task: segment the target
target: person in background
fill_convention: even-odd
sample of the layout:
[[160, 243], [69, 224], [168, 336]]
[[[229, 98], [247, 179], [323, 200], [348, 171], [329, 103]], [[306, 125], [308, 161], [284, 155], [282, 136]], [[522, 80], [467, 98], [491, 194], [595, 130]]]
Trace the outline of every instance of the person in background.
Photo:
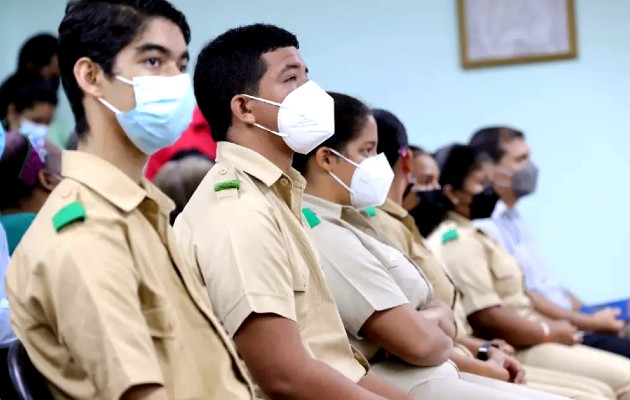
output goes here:
[[17, 133], [7, 133], [6, 138], [6, 146], [3, 155], [0, 159], [0, 186], [6, 189], [6, 194], [0, 197], [0, 222], [4, 227], [7, 235], [9, 254], [12, 254], [50, 194], [61, 180], [61, 150], [54, 144], [47, 142], [47, 154], [46, 159], [42, 160], [29, 138]]
[[[457, 368], [447, 360], [452, 351], [455, 326], [451, 310], [433, 294], [431, 285], [414, 264], [399, 251], [388, 244], [386, 238], [361, 212], [364, 208], [370, 216], [377, 210], [371, 208], [385, 201], [394, 175], [384, 154], [377, 154], [378, 137], [375, 120], [370, 109], [358, 99], [338, 93], [330, 93], [335, 102], [335, 134], [307, 155], [294, 157], [294, 166], [305, 175], [307, 182], [303, 213], [312, 230], [312, 235], [322, 257], [324, 271], [352, 344], [368, 357], [373, 369], [400, 388], [408, 391], [417, 399], [495, 399], [558, 398], [490, 379], [478, 378], [482, 385], [466, 382], [464, 376], [460, 378]], [[405, 183], [396, 182], [397, 192], [405, 189]]]
[[334, 108], [332, 98], [308, 77], [308, 70], [299, 50], [298, 39], [291, 33], [273, 25], [255, 24], [229, 30], [207, 44], [198, 57], [194, 78], [197, 104], [211, 127], [213, 139], [217, 142], [217, 161], [176, 221], [174, 227], [179, 243], [204, 277], [217, 314], [235, 343], [251, 374], [264, 394], [271, 398], [294, 399], [411, 399], [406, 393], [390, 385], [372, 372], [362, 356], [353, 351], [347, 338], [340, 317], [321, 270], [319, 257], [304, 225], [300, 208], [305, 180], [291, 165], [294, 153], [307, 153], [334, 133]]
[[[373, 110], [378, 132], [378, 144], [377, 151], [384, 153], [394, 173], [394, 179], [384, 204], [369, 214], [371, 223], [384, 234], [383, 241], [392, 245], [415, 263], [422, 271], [432, 285], [436, 296], [450, 306], [454, 313], [457, 328], [456, 345], [450, 357], [461, 371], [506, 381], [521, 383], [522, 371], [526, 372], [527, 386], [543, 391], [576, 399], [615, 398], [610, 388], [601, 382], [547, 369], [521, 365], [514, 357], [514, 349], [501, 340], [484, 340], [475, 337], [463, 311], [461, 294], [454, 285], [444, 265], [428, 247], [420, 234], [411, 215], [402, 206], [402, 192], [409, 187], [409, 182], [416, 186], [417, 191], [414, 196], [426, 198], [426, 194], [439, 188], [439, 170], [435, 161], [431, 156], [416, 147], [408, 147], [408, 137], [406, 129], [400, 120], [390, 112], [383, 110]], [[421, 163], [416, 162], [412, 170], [418, 181], [410, 177], [409, 168], [404, 165], [422, 158]], [[464, 379], [473, 379], [476, 377], [464, 374]], [[420, 198], [416, 203], [423, 202]]]
[[545, 263], [534, 239], [533, 234], [517, 209], [517, 205], [520, 200], [535, 192], [537, 184], [538, 169], [531, 159], [531, 153], [524, 134], [520, 131], [507, 127], [498, 126], [480, 129], [471, 138], [470, 145], [490, 158], [493, 185], [500, 198], [490, 218], [476, 220], [475, 224], [504, 247], [519, 262], [533, 304], [538, 312], [548, 318], [567, 320], [577, 328], [586, 332], [583, 336], [583, 344], [625, 356], [630, 358], [630, 340], [618, 336], [626, 324], [618, 319], [619, 311], [612, 308], [605, 308], [593, 314], [580, 313], [582, 304], [576, 295], [562, 285]]
[[43, 79], [50, 83], [50, 87], [56, 92], [59, 86], [60, 75], [57, 54], [57, 38], [51, 34], [46, 33], [42, 33], [29, 38], [21, 47], [18, 58], [18, 64], [15, 72], [6, 79], [5, 79], [0, 87], [0, 120], [4, 120], [7, 115], [7, 108], [10, 104], [9, 100], [16, 87], [22, 85], [23, 83], [39, 79]]
[[418, 193], [439, 190], [439, 169], [435, 160], [432, 155], [419, 146], [409, 145], [409, 149], [413, 157], [411, 172], [410, 184], [406, 189], [404, 194], [403, 203], [404, 208], [411, 211], [419, 202]]
[[201, 113], [198, 107], [195, 107], [192, 121], [188, 127], [182, 134], [181, 138], [171, 146], [161, 150], [150, 157], [145, 170], [145, 175], [149, 180], [153, 180], [156, 175], [164, 165], [173, 159], [179, 154], [193, 151], [205, 156], [212, 160], [216, 159], [216, 142], [212, 140], [211, 130], [209, 125]]
[[[0, 87], [0, 120], [4, 120], [7, 115], [7, 108], [9, 104], [10, 94], [13, 93], [16, 87], [28, 82], [39, 79], [43, 79], [46, 85], [54, 92], [58, 92], [60, 81], [60, 76], [58, 63], [57, 48], [58, 45], [56, 36], [46, 33], [40, 33], [28, 39], [23, 45], [20, 50], [18, 58], [18, 63], [16, 71], [6, 79]], [[48, 132], [48, 139], [59, 146], [63, 147], [68, 136], [64, 124], [59, 118], [55, 117], [50, 125]]]
[[174, 201], [175, 207], [170, 216], [171, 226], [184, 208], [205, 176], [215, 163], [204, 154], [197, 151], [179, 152], [165, 164], [161, 168], [152, 180], [154, 184]]
[[29, 137], [30, 141], [34, 145], [43, 160], [46, 156], [46, 144], [49, 127], [53, 120], [58, 101], [57, 94], [57, 89], [53, 90], [48, 83], [40, 78], [30, 81], [24, 82], [16, 86], [10, 96], [7, 108], [7, 116], [5, 122], [5, 127], [8, 132], [18, 132]]
[[59, 27], [59, 60], [64, 88], [72, 107], [79, 136], [79, 151], [65, 152], [62, 157], [62, 182], [53, 190], [13, 255], [5, 278], [13, 327], [34, 365], [47, 380], [54, 399], [204, 399], [253, 400], [255, 391], [234, 347], [214, 315], [212, 306], [199, 280], [175, 244], [168, 218], [174, 204], [141, 174], [150, 154], [175, 142], [190, 121], [195, 104], [190, 76], [185, 73], [189, 59], [190, 30], [184, 15], [166, 0], [71, 0]]
[[471, 220], [478, 218], [486, 218], [491, 214], [498, 199], [484, 165], [487, 157], [469, 146], [456, 144], [441, 150], [436, 156], [440, 170], [440, 182], [446, 206], [442, 211], [443, 221], [431, 235], [428, 240], [430, 247], [444, 262], [456, 286], [462, 293], [462, 306], [469, 322], [477, 337], [502, 339], [517, 349], [516, 357], [525, 364], [588, 377], [606, 383], [615, 393], [618, 399], [630, 400], [630, 359], [579, 344], [581, 339], [575, 327], [566, 321], [548, 319], [536, 312], [525, 290], [522, 273], [515, 259], [495, 242], [475, 227]]

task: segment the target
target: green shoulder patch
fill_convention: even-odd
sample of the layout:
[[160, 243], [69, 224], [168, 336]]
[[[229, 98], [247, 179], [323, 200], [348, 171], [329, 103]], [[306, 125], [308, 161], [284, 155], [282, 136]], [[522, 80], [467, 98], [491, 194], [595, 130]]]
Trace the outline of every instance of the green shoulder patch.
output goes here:
[[214, 187], [214, 192], [218, 192], [229, 189], [239, 189], [240, 187], [240, 181], [238, 180], [226, 180], [228, 181], [223, 181], [215, 184]]
[[85, 220], [86, 216], [86, 212], [84, 208], [80, 202], [74, 201], [64, 207], [55, 214], [52, 219], [54, 229], [58, 232], [64, 227], [73, 222], [81, 220], [81, 221]]
[[303, 207], [302, 212], [308, 224], [309, 224], [310, 228], [314, 228], [315, 226], [319, 225], [321, 221], [314, 211], [313, 211], [309, 208], [304, 208]]
[[377, 214], [377, 209], [374, 207], [366, 207], [364, 210], [368, 217], [375, 217]]
[[444, 244], [458, 239], [459, 237], [458, 231], [455, 229], [451, 229], [447, 231], [442, 235], [442, 244]]

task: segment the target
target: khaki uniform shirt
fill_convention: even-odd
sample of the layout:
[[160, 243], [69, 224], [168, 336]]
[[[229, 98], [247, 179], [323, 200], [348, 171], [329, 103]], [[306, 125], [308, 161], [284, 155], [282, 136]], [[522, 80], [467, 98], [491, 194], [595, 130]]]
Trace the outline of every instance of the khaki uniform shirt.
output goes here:
[[372, 220], [381, 227], [392, 245], [414, 261], [420, 268], [432, 285], [437, 296], [453, 309], [457, 333], [457, 337], [463, 337], [472, 335], [472, 329], [468, 323], [461, 303], [461, 294], [454, 284], [443, 263], [428, 247], [419, 232], [414, 220], [404, 208], [388, 198], [375, 214]]
[[230, 335], [234, 336], [243, 322], [252, 313], [272, 313], [297, 322], [305, 350], [314, 358], [336, 369], [354, 382], [358, 382], [366, 373], [366, 368], [355, 359], [335, 303], [324, 278], [319, 259], [301, 215], [302, 196], [305, 185], [305, 179], [293, 168], [286, 175], [265, 157], [247, 148], [228, 142], [219, 142], [217, 152], [217, 161], [176, 221], [175, 230], [179, 242], [203, 274], [216, 311]]
[[305, 214], [314, 213], [315, 217], [308, 218], [312, 228], [312, 234], [322, 257], [324, 270], [332, 292], [337, 302], [344, 324], [352, 339], [352, 344], [356, 347], [370, 360], [380, 351], [380, 346], [360, 336], [360, 329], [373, 313], [406, 304], [419, 310], [430, 303], [432, 295], [431, 286], [414, 264], [395, 248], [379, 241], [376, 227], [370, 224], [369, 220], [353, 207], [346, 207], [309, 195], [305, 195]]
[[391, 244], [410, 258], [419, 266], [434, 288], [436, 296], [453, 308], [457, 297], [457, 291], [451, 279], [448, 275], [442, 262], [432, 254], [426, 245], [417, 228], [414, 220], [404, 208], [388, 198], [373, 217], [373, 221], [383, 229]]
[[65, 178], [51, 194], [14, 254], [6, 278], [6, 283], [13, 326], [34, 364], [48, 380], [55, 399], [117, 399], [132, 386], [144, 384], [159, 384], [165, 387], [171, 399], [252, 399], [254, 386], [248, 381], [231, 341], [215, 318], [207, 295], [180, 255], [168, 223], [172, 202], [147, 180], [138, 185], [118, 169], [100, 158], [81, 152], [64, 152], [62, 162], [62, 173]]
[[490, 238], [474, 226], [471, 221], [451, 211], [447, 219], [435, 230], [429, 238], [429, 245], [440, 257], [445, 263], [457, 287], [462, 293], [462, 304], [466, 316], [493, 306], [502, 305], [514, 310], [523, 318], [538, 319], [538, 315], [533, 311], [533, 307], [524, 287], [523, 275], [515, 259]]

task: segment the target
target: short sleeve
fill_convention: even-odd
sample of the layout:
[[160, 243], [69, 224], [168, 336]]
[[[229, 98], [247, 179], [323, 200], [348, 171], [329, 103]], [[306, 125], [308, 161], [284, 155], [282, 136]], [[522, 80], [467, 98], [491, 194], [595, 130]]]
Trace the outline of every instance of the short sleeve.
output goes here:
[[110, 230], [98, 233], [92, 228], [78, 227], [71, 232], [64, 233], [63, 241], [51, 248], [45, 264], [37, 265], [32, 273], [29, 293], [10, 293], [12, 317], [16, 325], [23, 325], [20, 330], [29, 354], [46, 344], [37, 342], [36, 331], [29, 341], [30, 330], [37, 331], [39, 326], [29, 326], [29, 315], [39, 303], [48, 309], [47, 318], [57, 332], [58, 339], [68, 350], [73, 360], [87, 375], [101, 397], [116, 399], [133, 386], [144, 384], [163, 384], [163, 378], [152, 340], [142, 312], [140, 300], [138, 296], [139, 278], [123, 234], [117, 235]]
[[466, 315], [468, 316], [478, 311], [494, 306], [503, 304], [495, 290], [493, 277], [483, 244], [470, 234], [460, 232], [459, 239], [444, 244], [441, 252], [442, 258], [446, 265], [456, 286], [462, 293], [462, 305]]
[[[283, 243], [282, 234], [274, 218], [273, 210], [265, 205], [265, 200], [261, 197], [257, 203], [248, 198], [224, 198], [213, 204], [206, 204], [202, 211], [195, 208], [195, 204], [176, 221], [175, 232], [178, 242], [186, 252], [194, 254], [194, 259], [203, 275], [214, 308], [229, 334], [233, 337], [246, 318], [253, 313], [271, 313], [295, 321], [296, 317], [292, 275], [286, 247]], [[194, 223], [189, 218], [195, 218]]]
[[359, 332], [364, 324], [373, 313], [410, 303], [403, 292], [392, 277], [386, 272], [386, 268], [362, 243], [350, 230], [325, 222], [312, 229], [312, 234], [322, 258], [326, 280], [335, 299], [346, 330], [356, 338], [359, 338]]

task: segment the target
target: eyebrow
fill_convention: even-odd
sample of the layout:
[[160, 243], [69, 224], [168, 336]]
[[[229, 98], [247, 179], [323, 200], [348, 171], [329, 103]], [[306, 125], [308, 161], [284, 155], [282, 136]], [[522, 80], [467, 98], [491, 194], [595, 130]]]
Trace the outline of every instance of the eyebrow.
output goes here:
[[[287, 72], [288, 71], [295, 69], [300, 69], [302, 66], [302, 64], [298, 63], [292, 63], [284, 66], [281, 71], [280, 74], [281, 75]], [[305, 71], [308, 75], [309, 71], [309, 70], [306, 66]]]
[[[157, 51], [168, 57], [172, 54], [170, 50], [163, 46], [158, 44], [152, 43], [148, 43], [141, 45], [136, 48], [136, 54], [140, 55], [147, 52], [153, 51]], [[187, 49], [178, 59], [184, 59], [189, 60], [190, 56]]]

